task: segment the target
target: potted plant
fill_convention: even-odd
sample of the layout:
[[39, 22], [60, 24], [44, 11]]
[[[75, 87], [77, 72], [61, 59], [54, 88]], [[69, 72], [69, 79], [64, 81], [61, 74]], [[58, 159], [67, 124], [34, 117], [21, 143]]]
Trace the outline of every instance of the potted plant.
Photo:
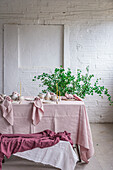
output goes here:
[[72, 75], [71, 69], [69, 68], [68, 67], [67, 72], [61, 65], [60, 68], [55, 68], [54, 73], [50, 74], [46, 73], [40, 74], [42, 75], [34, 76], [35, 77], [31, 80], [34, 81], [38, 80], [40, 79], [42, 84], [38, 85], [41, 86], [45, 86], [45, 89], [41, 91], [44, 93], [49, 92], [57, 93], [59, 92], [61, 96], [64, 96], [66, 94], [64, 93], [75, 94], [82, 98], [85, 98], [86, 95], [92, 95], [95, 93], [96, 93], [100, 96], [103, 97], [103, 94], [107, 96], [110, 103], [110, 106], [113, 102], [111, 99], [111, 95], [109, 93], [108, 89], [103, 86], [100, 86], [99, 84], [99, 80], [101, 80], [101, 78], [97, 79], [96, 80], [93, 85], [92, 85], [91, 81], [94, 76], [92, 73], [90, 76], [89, 71], [89, 66], [86, 67], [86, 73], [83, 75], [81, 70], [79, 69], [77, 69], [77, 74], [76, 76]]

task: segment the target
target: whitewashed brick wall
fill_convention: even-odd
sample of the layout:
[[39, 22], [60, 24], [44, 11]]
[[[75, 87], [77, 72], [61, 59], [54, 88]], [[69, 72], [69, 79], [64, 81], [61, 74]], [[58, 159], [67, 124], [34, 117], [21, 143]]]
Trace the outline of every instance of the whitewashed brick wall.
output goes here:
[[[69, 42], [70, 60], [70, 64], [73, 72], [76, 72], [76, 69], [79, 68], [84, 72], [87, 65], [91, 66], [90, 67], [90, 73], [93, 73], [95, 75], [95, 79], [98, 77], [102, 77], [101, 84], [108, 88], [113, 99], [113, 1], [111, 0], [0, 0], [0, 93], [3, 93], [4, 87], [3, 77], [4, 73], [3, 71], [4, 69], [3, 65], [4, 61], [3, 59], [4, 57], [4, 41], [3, 32], [4, 24], [64, 24], [69, 26]], [[90, 122], [113, 122], [113, 107], [108, 104], [106, 97], [105, 96], [103, 100], [96, 95], [92, 96], [88, 96], [85, 100], [86, 105], [90, 120]], [[39, 91], [37, 84], [31, 81], [32, 77], [36, 71], [31, 73], [30, 75], [27, 75], [27, 71], [20, 74], [24, 79], [24, 74], [26, 74], [27, 78], [24, 84], [25, 88], [23, 90], [24, 93], [32, 94], [32, 89], [34, 89], [34, 93]]]

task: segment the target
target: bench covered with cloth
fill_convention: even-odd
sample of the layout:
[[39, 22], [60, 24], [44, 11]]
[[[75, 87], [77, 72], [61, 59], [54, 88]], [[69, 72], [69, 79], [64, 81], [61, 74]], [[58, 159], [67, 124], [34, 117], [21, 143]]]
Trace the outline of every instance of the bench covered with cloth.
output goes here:
[[[0, 170], [2, 169], [2, 161], [5, 155], [8, 159], [12, 154], [19, 152], [22, 152], [30, 150], [36, 148], [45, 148], [50, 147], [58, 143], [60, 140], [69, 142], [72, 146], [73, 144], [73, 143], [70, 136], [70, 133], [65, 132], [67, 131], [56, 133], [55, 132], [48, 130], [46, 130], [39, 133], [29, 134], [0, 134]], [[75, 163], [76, 165], [76, 162]]]

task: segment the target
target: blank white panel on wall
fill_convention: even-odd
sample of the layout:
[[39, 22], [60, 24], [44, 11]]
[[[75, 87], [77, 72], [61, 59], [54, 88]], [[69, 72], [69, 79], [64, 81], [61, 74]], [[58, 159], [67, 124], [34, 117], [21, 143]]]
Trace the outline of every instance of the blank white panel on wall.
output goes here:
[[8, 94], [12, 94], [10, 93], [16, 90], [17, 83], [19, 79], [18, 68], [18, 26], [14, 25], [5, 25], [4, 28], [4, 93]]
[[49, 25], [20, 25], [18, 28], [18, 35], [19, 59], [19, 67], [22, 68], [28, 68], [47, 67], [58, 67], [63, 64], [62, 63], [63, 59], [62, 60], [63, 54], [63, 26]]
[[25, 95], [30, 95], [35, 94], [39, 91], [38, 90], [36, 85], [36, 92], [32, 89], [33, 83], [32, 81], [33, 75], [48, 71], [52, 71], [55, 67], [59, 67], [61, 65], [66, 65], [70, 62], [65, 62], [65, 59], [64, 54], [67, 55], [67, 37], [65, 40], [64, 36], [67, 35], [65, 29], [66, 28], [62, 25], [21, 25], [9, 24], [5, 24], [4, 27], [4, 93], [9, 94], [10, 94], [14, 91], [19, 91], [19, 84], [21, 80], [22, 86], [22, 94]]

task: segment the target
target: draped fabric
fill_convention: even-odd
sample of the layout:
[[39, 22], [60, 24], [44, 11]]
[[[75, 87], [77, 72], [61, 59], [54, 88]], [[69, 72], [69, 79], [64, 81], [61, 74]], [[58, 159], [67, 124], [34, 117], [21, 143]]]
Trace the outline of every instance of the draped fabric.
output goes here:
[[37, 147], [42, 148], [48, 147], [52, 146], [56, 144], [61, 140], [65, 141], [69, 141], [73, 146], [73, 143], [70, 136], [70, 133], [65, 132], [67, 131], [56, 133], [55, 132], [48, 130], [46, 130], [39, 133], [31, 134], [0, 134], [0, 170], [2, 169], [2, 161], [4, 157], [4, 154], [8, 159], [13, 153], [20, 152], [21, 152], [32, 149]]

